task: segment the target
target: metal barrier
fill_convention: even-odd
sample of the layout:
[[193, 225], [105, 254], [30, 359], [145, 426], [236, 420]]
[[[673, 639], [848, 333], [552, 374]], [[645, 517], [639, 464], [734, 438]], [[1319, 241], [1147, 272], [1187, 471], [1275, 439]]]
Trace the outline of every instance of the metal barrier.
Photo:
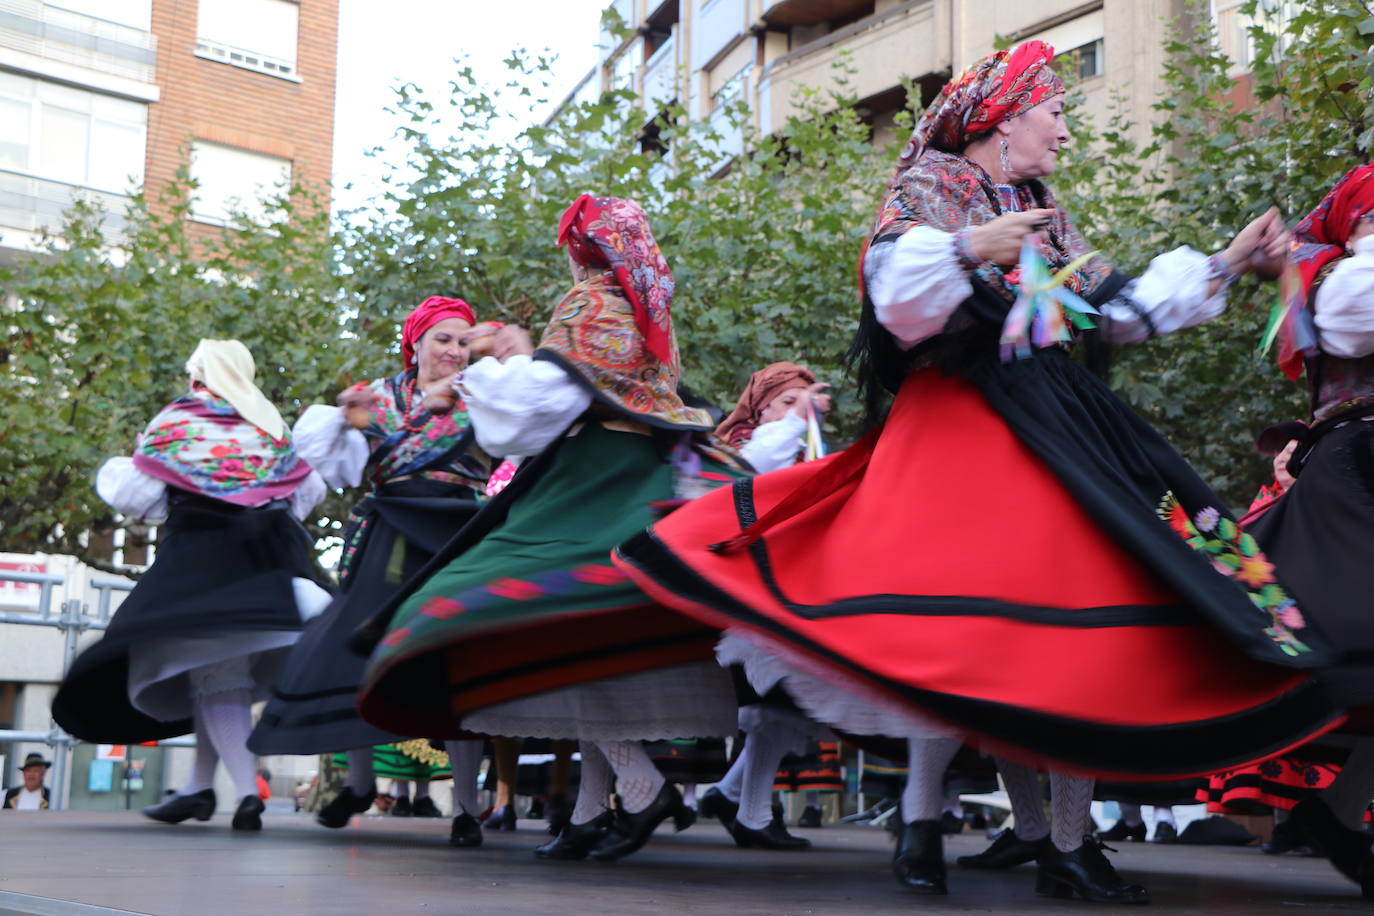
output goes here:
[[[64, 583], [63, 577], [55, 574], [0, 571], [0, 581], [41, 585], [38, 609], [35, 613], [21, 612], [0, 612], [0, 624], [10, 624], [53, 627], [61, 631], [64, 639], [62, 674], [64, 680], [76, 657], [79, 638], [85, 630], [105, 630], [109, 625], [111, 596], [114, 591], [130, 591], [134, 584], [112, 579], [92, 580], [90, 586], [99, 592], [96, 616], [91, 616], [89, 605], [73, 597], [63, 601], [58, 612], [54, 613], [53, 591]], [[72, 747], [81, 742], [54, 724], [48, 732], [9, 730], [0, 730], [0, 742], [9, 741], [44, 743], [53, 748], [53, 784], [50, 790], [52, 810], [65, 807], [67, 798], [67, 779]], [[174, 739], [159, 744], [179, 746], [194, 746], [194, 739]]]

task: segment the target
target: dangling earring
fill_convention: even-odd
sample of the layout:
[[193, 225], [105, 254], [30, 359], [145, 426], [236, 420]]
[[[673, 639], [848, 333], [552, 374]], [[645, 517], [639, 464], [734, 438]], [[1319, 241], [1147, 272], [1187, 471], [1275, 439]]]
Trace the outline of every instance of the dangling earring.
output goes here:
[[1000, 166], [1004, 172], [1009, 174], [1011, 170], [1011, 165], [1009, 155], [1009, 145], [1006, 137], [1000, 138], [999, 156]]

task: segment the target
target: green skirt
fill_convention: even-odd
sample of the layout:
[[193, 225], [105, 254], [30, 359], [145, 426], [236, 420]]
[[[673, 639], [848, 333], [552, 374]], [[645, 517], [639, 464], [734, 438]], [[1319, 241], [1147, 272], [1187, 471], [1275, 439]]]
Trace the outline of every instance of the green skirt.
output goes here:
[[[374, 777], [404, 780], [434, 780], [451, 778], [452, 774], [447, 753], [433, 749], [425, 739], [413, 739], [409, 741], [373, 746]], [[347, 752], [333, 754], [331, 765], [338, 769], [348, 769]]]
[[[400, 732], [445, 738], [461, 736], [460, 718], [473, 710], [580, 683], [686, 663], [711, 660], [718, 633], [652, 601], [609, 561], [610, 550], [654, 521], [656, 505], [674, 500], [674, 471], [652, 436], [585, 421], [580, 428], [522, 467], [511, 482], [403, 592], [403, 597], [370, 661], [358, 699], [363, 717], [377, 726]], [[704, 457], [698, 473], [707, 487], [732, 481], [744, 473]]]

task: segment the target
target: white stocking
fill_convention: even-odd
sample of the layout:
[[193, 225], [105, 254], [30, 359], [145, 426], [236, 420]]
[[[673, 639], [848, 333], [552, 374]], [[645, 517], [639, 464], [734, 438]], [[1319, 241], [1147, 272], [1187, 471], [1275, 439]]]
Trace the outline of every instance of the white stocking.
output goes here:
[[614, 778], [609, 762], [594, 742], [580, 741], [579, 746], [581, 762], [579, 789], [571, 819], [571, 824], [578, 825], [589, 823], [607, 809]]
[[257, 796], [256, 775], [256, 757], [247, 747], [247, 741], [252, 729], [251, 711], [252, 695], [250, 690], [243, 688], [231, 688], [200, 697], [195, 701], [207, 736], [227, 769], [236, 789], [236, 798], [241, 799], [246, 796]]
[[1030, 842], [1039, 840], [1050, 834], [1050, 827], [1044, 812], [1042, 787], [1039, 775], [1035, 769], [1001, 758], [995, 758], [996, 766], [1009, 796], [1015, 821], [1014, 834], [1020, 839]]
[[682, 784], [682, 793], [684, 804], [689, 808], [696, 811], [697, 805], [697, 784], [693, 783]]
[[1175, 817], [1171, 806], [1154, 806], [1154, 818], [1156, 826], [1163, 824], [1176, 825]]
[[751, 740], [746, 737], [742, 750], [723, 778], [715, 787], [727, 800], [738, 803], [740, 797], [745, 773], [748, 768], [748, 758], [750, 754]]
[[190, 795], [213, 788], [215, 771], [219, 761], [219, 757], [202, 721], [199, 703], [193, 707], [193, 717], [196, 745], [193, 769], [187, 781], [179, 790], [179, 795]]
[[1077, 777], [1058, 773], [1051, 773], [1052, 838], [1054, 846], [1062, 852], [1071, 852], [1083, 845], [1085, 835], [1090, 835], [1090, 812], [1095, 784], [1094, 778]]
[[474, 816], [479, 813], [477, 781], [482, 759], [484, 742], [480, 740], [466, 740], [462, 741], [446, 741], [444, 745], [450, 761], [453, 776], [452, 795], [454, 816], [465, 814]]
[[759, 830], [767, 827], [772, 818], [772, 789], [779, 764], [789, 749], [795, 742], [793, 730], [786, 727], [765, 724], [755, 728], [749, 735], [745, 750], [740, 759], [741, 764], [747, 760], [741, 784], [737, 822], [750, 829]]
[[1119, 802], [1118, 805], [1122, 814], [1122, 819], [1127, 826], [1134, 827], [1141, 825], [1143, 822], [1141, 805], [1129, 802]]
[[354, 795], [360, 798], [364, 797], [376, 790], [373, 763], [373, 751], [370, 747], [349, 750], [346, 755], [348, 768], [345, 785], [351, 789]]
[[1363, 816], [1374, 794], [1374, 738], [1360, 738], [1340, 772], [1330, 786], [1322, 790], [1319, 796], [1346, 827], [1355, 830], [1363, 830]]
[[632, 814], [643, 810], [656, 798], [666, 781], [654, 765], [641, 743], [636, 741], [597, 741], [597, 746], [605, 756], [615, 774], [617, 787], [623, 809]]
[[943, 808], [944, 790], [944, 776], [949, 764], [963, 743], [953, 738], [909, 738], [907, 742], [909, 759], [907, 776], [901, 799], [901, 814], [904, 824], [939, 819]]

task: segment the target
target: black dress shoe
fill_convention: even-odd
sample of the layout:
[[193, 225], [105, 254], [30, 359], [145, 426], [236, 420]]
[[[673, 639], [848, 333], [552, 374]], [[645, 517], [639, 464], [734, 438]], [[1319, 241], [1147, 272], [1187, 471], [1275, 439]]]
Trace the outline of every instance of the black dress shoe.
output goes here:
[[696, 824], [698, 817], [698, 813], [696, 809], [688, 806], [684, 803], [683, 807], [675, 817], [675, 826], [677, 831], [682, 831], [687, 829]]
[[517, 816], [513, 804], [508, 804], [492, 810], [480, 821], [486, 829], [516, 831]]
[[717, 819], [727, 826], [736, 819], [738, 812], [738, 802], [731, 801], [714, 787], [709, 790], [699, 799], [697, 811], [700, 817]]
[[480, 824], [475, 817], [466, 813], [461, 813], [452, 819], [448, 844], [453, 847], [470, 848], [481, 847], [483, 840], [483, 832]]
[[898, 839], [893, 861], [893, 873], [900, 884], [918, 893], [930, 895], [947, 895], [946, 870], [943, 854], [943, 836], [940, 820], [922, 820], [904, 824]]
[[964, 824], [963, 820], [959, 817], [951, 812], [946, 811], [941, 814], [940, 819], [941, 830], [944, 835], [957, 835], [963, 830]]
[[1330, 862], [1346, 877], [1364, 886], [1363, 876], [1374, 871], [1374, 858], [1370, 850], [1370, 836], [1365, 831], [1348, 829], [1335, 815], [1322, 799], [1314, 797], [1306, 799], [1295, 806], [1290, 818], [1307, 838], [1320, 844]]
[[822, 814], [819, 807], [812, 805], [808, 805], [804, 809], [798, 821], [797, 826], [801, 828], [809, 828], [813, 829], [822, 827]]
[[412, 816], [413, 811], [411, 802], [409, 796], [400, 796], [396, 800], [391, 809], [390, 814], [395, 817], [408, 817]]
[[319, 824], [328, 828], [337, 829], [346, 826], [353, 815], [363, 813], [371, 807], [376, 797], [376, 790], [371, 790], [362, 796], [357, 796], [350, 787], [345, 786], [338, 795], [325, 806], [317, 815], [316, 819]]
[[1036, 894], [1058, 898], [1071, 898], [1076, 894], [1086, 900], [1097, 902], [1120, 904], [1145, 904], [1149, 902], [1147, 891], [1141, 885], [1126, 884], [1103, 854], [1102, 849], [1107, 848], [1095, 837], [1088, 835], [1077, 849], [1064, 853], [1051, 844], [1040, 856], [1036, 885]]
[[426, 796], [415, 801], [411, 808], [411, 815], [415, 817], [434, 818], [444, 817], [442, 813], [434, 802], [431, 797]]
[[1128, 840], [1144, 842], [1146, 838], [1147, 828], [1143, 822], [1137, 825], [1129, 825], [1123, 820], [1119, 820], [1108, 830], [1100, 832], [1098, 836], [1102, 841], [1107, 842]]
[[238, 831], [258, 831], [262, 829], [261, 815], [265, 809], [264, 802], [256, 796], [243, 796], [236, 810], [231, 823], [232, 829]]
[[615, 812], [615, 819], [608, 834], [592, 850], [591, 857], [597, 861], [610, 862], [628, 856], [642, 847], [660, 823], [671, 817], [675, 818], [681, 830], [684, 805], [680, 794], [673, 784], [665, 782], [655, 799], [640, 812], [630, 813], [621, 808]]
[[613, 821], [613, 814], [608, 811], [585, 824], [568, 824], [555, 839], [534, 849], [536, 858], [556, 860], [583, 860], [607, 834]]
[[550, 797], [546, 806], [546, 814], [549, 834], [556, 837], [566, 827], [571, 823], [572, 806], [568, 802], [566, 795], [558, 794]]
[[1004, 829], [989, 848], [978, 854], [957, 857], [956, 861], [961, 867], [992, 870], [1008, 869], [1035, 860], [1045, 849], [1051, 845], [1049, 835], [1034, 841], [1020, 839], [1013, 829]]
[[1149, 842], [1163, 844], [1173, 844], [1178, 842], [1178, 832], [1174, 824], [1157, 822], [1155, 828], [1154, 835]]
[[200, 821], [207, 821], [213, 816], [216, 806], [216, 797], [213, 789], [207, 789], [190, 795], [178, 795], [158, 805], [143, 808], [142, 813], [149, 818], [171, 824], [179, 823], [193, 817]]
[[762, 829], [749, 828], [737, 820], [733, 821], [728, 828], [736, 844], [741, 848], [755, 848], [785, 851], [798, 851], [808, 849], [813, 845], [808, 839], [794, 836], [787, 831], [782, 821], [775, 818]]

